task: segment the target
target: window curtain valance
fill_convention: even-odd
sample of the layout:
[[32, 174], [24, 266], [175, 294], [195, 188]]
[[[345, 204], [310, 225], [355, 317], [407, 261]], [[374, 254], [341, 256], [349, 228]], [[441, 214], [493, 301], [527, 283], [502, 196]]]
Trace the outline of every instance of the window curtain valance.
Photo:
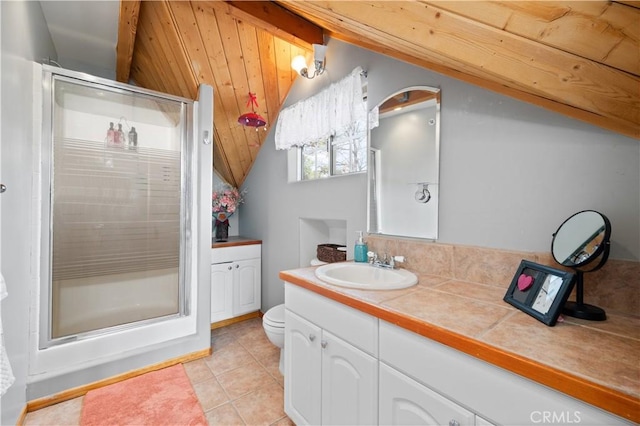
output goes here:
[[361, 67], [357, 67], [346, 77], [318, 93], [310, 97], [282, 110], [279, 115], [275, 133], [275, 141], [276, 149], [282, 150], [305, 145], [334, 136], [340, 136], [359, 122], [367, 122], [367, 111], [366, 102], [363, 98], [362, 79], [363, 72]]

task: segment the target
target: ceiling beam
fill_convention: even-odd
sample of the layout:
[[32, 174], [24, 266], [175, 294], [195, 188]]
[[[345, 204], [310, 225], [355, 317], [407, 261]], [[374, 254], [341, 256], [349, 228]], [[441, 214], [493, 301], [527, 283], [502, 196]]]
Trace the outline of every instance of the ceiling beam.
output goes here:
[[473, 2], [437, 1], [431, 3], [445, 10], [518, 36], [636, 75], [640, 75], [640, 43], [639, 37], [640, 10], [621, 4], [602, 1], [572, 2], [568, 1], [514, 2], [493, 1]]
[[622, 0], [616, 0], [613, 2], [623, 4], [637, 8], [640, 8], [640, 1], [634, 0], [626, 0], [628, 1]]
[[312, 50], [312, 44], [323, 44], [323, 29], [307, 20], [295, 14], [283, 7], [271, 1], [226, 1], [222, 2], [213, 2], [219, 7], [225, 5], [225, 12], [239, 20], [243, 20], [256, 27], [264, 30], [285, 41], [307, 50]]
[[116, 80], [124, 83], [128, 83], [129, 79], [132, 61], [137, 29], [140, 5], [140, 0], [121, 0], [120, 4], [118, 34], [118, 40], [116, 48]]

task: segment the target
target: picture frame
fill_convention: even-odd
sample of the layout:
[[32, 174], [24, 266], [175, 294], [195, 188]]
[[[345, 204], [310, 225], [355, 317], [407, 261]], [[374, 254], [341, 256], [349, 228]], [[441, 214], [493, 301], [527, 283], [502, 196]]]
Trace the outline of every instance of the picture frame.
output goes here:
[[576, 277], [573, 272], [558, 269], [523, 259], [520, 264], [505, 295], [503, 300], [508, 303], [549, 326], [554, 326], [574, 286]]

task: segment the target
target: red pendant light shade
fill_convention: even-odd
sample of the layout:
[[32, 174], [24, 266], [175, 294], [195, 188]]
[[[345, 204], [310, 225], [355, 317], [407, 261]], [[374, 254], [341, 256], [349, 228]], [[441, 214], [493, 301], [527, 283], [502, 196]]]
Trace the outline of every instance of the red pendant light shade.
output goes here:
[[261, 127], [266, 125], [265, 119], [258, 114], [254, 112], [251, 112], [240, 115], [238, 119], [239, 123], [245, 126], [257, 127]]
[[263, 117], [256, 113], [254, 107], [258, 107], [257, 99], [255, 94], [249, 92], [249, 99], [247, 103], [247, 107], [251, 107], [252, 111], [241, 115], [238, 118], [238, 123], [244, 126], [248, 126], [257, 128], [264, 126], [266, 131], [266, 121]]

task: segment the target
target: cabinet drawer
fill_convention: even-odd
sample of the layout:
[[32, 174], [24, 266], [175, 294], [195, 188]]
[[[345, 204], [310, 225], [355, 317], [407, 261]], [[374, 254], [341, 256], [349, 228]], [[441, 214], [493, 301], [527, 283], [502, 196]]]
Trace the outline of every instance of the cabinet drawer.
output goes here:
[[229, 247], [215, 248], [211, 249], [211, 262], [212, 264], [236, 261], [261, 257], [261, 244], [254, 244], [250, 245], [236, 246]]
[[292, 284], [285, 282], [285, 304], [288, 309], [297, 314], [373, 356], [377, 356], [378, 342], [378, 319], [372, 316]]

